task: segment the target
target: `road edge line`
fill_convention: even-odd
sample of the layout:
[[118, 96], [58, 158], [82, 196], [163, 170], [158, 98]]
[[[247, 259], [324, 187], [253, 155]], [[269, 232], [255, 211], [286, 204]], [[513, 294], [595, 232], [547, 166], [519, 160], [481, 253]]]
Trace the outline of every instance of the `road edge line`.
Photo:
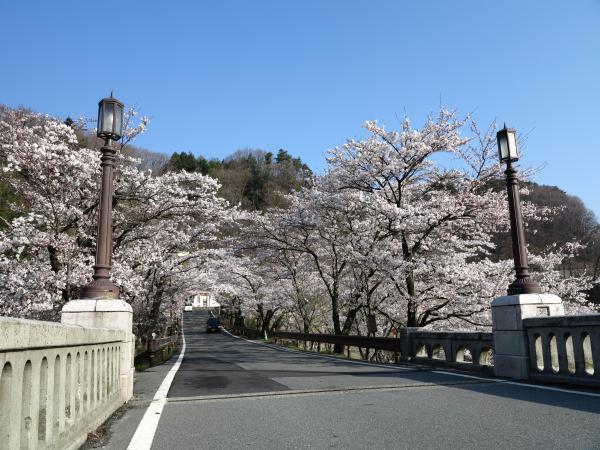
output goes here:
[[156, 431], [166, 400], [167, 395], [174, 378], [180, 366], [185, 353], [186, 345], [184, 332], [182, 329], [182, 349], [175, 364], [169, 371], [161, 383], [136, 430], [126, 450], [150, 450], [153, 442]]
[[431, 372], [447, 375], [451, 375], [459, 377], [481, 380], [489, 380], [499, 384], [511, 385], [536, 389], [578, 395], [582, 395], [590, 397], [600, 397], [600, 393], [564, 388], [534, 384], [501, 378], [486, 378], [459, 373], [449, 372], [441, 370], [435, 370]]

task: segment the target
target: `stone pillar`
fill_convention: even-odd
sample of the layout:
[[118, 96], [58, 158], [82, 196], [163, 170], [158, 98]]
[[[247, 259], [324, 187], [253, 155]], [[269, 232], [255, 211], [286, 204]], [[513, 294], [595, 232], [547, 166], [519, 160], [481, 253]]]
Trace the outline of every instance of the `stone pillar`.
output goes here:
[[132, 332], [132, 318], [133, 314], [131, 306], [123, 300], [111, 299], [83, 299], [68, 302], [63, 308], [61, 314], [61, 323], [86, 327], [120, 330], [125, 332], [125, 337], [121, 345], [120, 376], [121, 389], [123, 396], [123, 401], [127, 402], [133, 395], [134, 362], [135, 338]]
[[499, 297], [492, 301], [493, 336], [494, 344], [494, 371], [496, 376], [518, 379], [528, 379], [529, 373], [529, 348], [527, 335], [523, 325], [523, 319], [532, 317], [564, 315], [564, 310], [561, 299], [557, 296], [552, 294], [519, 294]]
[[403, 361], [409, 362], [413, 359], [414, 355], [412, 353], [412, 338], [411, 333], [420, 329], [417, 327], [405, 327], [399, 329], [398, 339], [400, 339], [400, 360]]

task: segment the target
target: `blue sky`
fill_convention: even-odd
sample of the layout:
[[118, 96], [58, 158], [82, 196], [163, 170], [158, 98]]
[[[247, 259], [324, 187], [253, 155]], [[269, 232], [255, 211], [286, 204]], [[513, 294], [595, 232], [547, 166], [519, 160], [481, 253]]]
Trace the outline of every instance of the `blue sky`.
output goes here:
[[324, 168], [326, 150], [343, 143], [346, 138], [363, 136], [361, 126], [365, 119], [375, 119], [391, 128], [397, 126], [405, 112], [419, 125], [441, 102], [464, 113], [473, 112], [482, 125], [496, 118], [528, 134], [524, 165], [545, 168], [535, 177], [538, 182], [555, 185], [580, 198], [600, 216], [599, 174], [600, 160], [600, 0], [558, 1], [517, 1], [445, 0], [409, 2], [368, 0], [236, 1], [105, 1], [101, 2], [20, 0], [0, 3], [0, 41], [3, 49], [0, 67], [0, 102], [13, 106], [24, 105], [59, 117], [96, 116], [97, 101], [112, 90], [124, 103], [136, 105], [153, 119], [148, 132], [136, 144], [159, 152], [190, 151], [210, 157], [223, 157], [240, 148], [287, 149], [318, 171]]

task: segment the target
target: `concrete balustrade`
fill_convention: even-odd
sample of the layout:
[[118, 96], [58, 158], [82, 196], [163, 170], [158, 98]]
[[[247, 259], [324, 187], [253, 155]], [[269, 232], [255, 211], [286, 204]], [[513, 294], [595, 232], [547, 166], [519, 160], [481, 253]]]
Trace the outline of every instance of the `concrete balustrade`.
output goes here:
[[554, 383], [565, 383], [577, 385], [600, 387], [600, 315], [581, 315], [577, 316], [538, 317], [523, 319], [523, 326], [526, 331], [529, 354], [529, 378], [536, 381]]
[[[133, 377], [133, 353], [131, 328], [117, 329], [118, 323], [105, 328], [0, 317], [0, 448], [5, 449], [64, 449], [77, 448], [85, 441], [88, 432], [94, 430], [112, 414], [118, 407], [131, 398]], [[72, 311], [91, 306], [83, 303], [70, 306]], [[117, 314], [130, 315], [130, 311], [121, 311]], [[78, 316], [71, 316], [72, 321]]]
[[407, 354], [412, 356], [412, 359], [422, 363], [425, 362], [430, 364], [466, 370], [491, 371], [493, 362], [493, 333], [475, 332], [455, 332], [417, 331], [410, 327], [406, 333]]

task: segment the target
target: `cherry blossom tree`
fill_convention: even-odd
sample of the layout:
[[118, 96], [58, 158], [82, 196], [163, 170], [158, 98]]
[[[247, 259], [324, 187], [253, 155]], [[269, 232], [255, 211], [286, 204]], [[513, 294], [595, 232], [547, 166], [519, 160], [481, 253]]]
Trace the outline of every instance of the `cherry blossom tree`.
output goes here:
[[306, 254], [292, 251], [284, 248], [273, 252], [274, 265], [280, 266], [279, 291], [285, 298], [289, 299], [288, 306], [280, 321], [284, 319], [293, 327], [305, 333], [317, 331], [322, 332], [329, 331], [329, 322], [326, 318], [330, 315], [327, 303], [323, 301], [327, 294], [312, 263], [312, 259], [308, 258]]
[[256, 325], [262, 334], [271, 330], [278, 321], [290, 308], [291, 298], [288, 294], [288, 282], [284, 268], [279, 265], [274, 265], [269, 252], [262, 249], [256, 249], [251, 252], [247, 249], [243, 252], [238, 248], [234, 252], [232, 247], [227, 249], [214, 252], [212, 260], [206, 267], [212, 290], [219, 294], [222, 303], [225, 307], [229, 316], [235, 317], [236, 324], [242, 325], [241, 318], [245, 316], [252, 316], [256, 318]]
[[[145, 335], [163, 328], [180, 315], [184, 302], [199, 290], [212, 290], [235, 319], [252, 315], [263, 332], [280, 326], [322, 332], [389, 335], [400, 326], [469, 328], [489, 326], [490, 301], [504, 292], [512, 277], [512, 262], [497, 257], [494, 236], [508, 231], [508, 211], [500, 167], [497, 162], [494, 125], [482, 132], [470, 118], [463, 119], [444, 109], [417, 129], [406, 118], [399, 131], [390, 131], [374, 122], [365, 122], [368, 137], [331, 150], [326, 173], [300, 191], [289, 194], [280, 208], [254, 213], [242, 213], [218, 196], [219, 182], [198, 173], [174, 172], [154, 173], [126, 152], [127, 145], [149, 125], [131, 109], [115, 173], [113, 279], [121, 287], [121, 296], [133, 306], [137, 332]], [[100, 170], [97, 143], [86, 131], [27, 110], [0, 110], [0, 179], [14, 190], [20, 199], [11, 206], [11, 215], [0, 219], [0, 314], [32, 317], [49, 310], [54, 319], [66, 301], [78, 298], [79, 288], [91, 279], [94, 253]], [[530, 255], [531, 266], [543, 289], [561, 295], [572, 312], [587, 308], [584, 291], [590, 287], [589, 278], [562, 276], [556, 268], [582, 247], [575, 241]], [[551, 220], [553, 210], [524, 204], [524, 214], [532, 232], [539, 220]]]
[[[361, 141], [350, 140], [343, 146], [331, 151], [329, 176], [335, 179], [341, 190], [351, 190], [365, 193], [367, 198], [363, 205], [387, 237], [381, 263], [387, 271], [396, 305], [391, 307], [392, 315], [400, 324], [408, 326], [424, 326], [453, 318], [474, 324], [483, 324], [480, 316], [489, 310], [489, 302], [503, 291], [510, 266], [506, 261], [493, 261], [494, 244], [492, 239], [495, 233], [506, 231], [507, 215], [505, 192], [494, 189], [494, 183], [500, 176], [496, 153], [494, 124], [483, 134], [470, 119], [458, 119], [455, 113], [442, 108], [436, 118], [430, 118], [422, 128], [414, 129], [406, 118], [400, 131], [388, 131], [374, 122], [364, 124], [371, 137]], [[555, 265], [569, 254], [556, 254], [539, 262], [544, 271], [540, 281], [546, 284]], [[548, 213], [529, 207], [524, 210], [531, 220]], [[576, 291], [570, 290], [569, 296], [578, 295]], [[466, 128], [470, 136], [462, 136]]]
[[[492, 298], [504, 293], [512, 275], [512, 262], [495, 258], [494, 234], [508, 231], [508, 216], [505, 192], [497, 188], [502, 176], [497, 160], [494, 124], [482, 133], [470, 119], [458, 119], [453, 112], [442, 109], [437, 118], [430, 118], [422, 128], [414, 129], [406, 118], [400, 131], [389, 131], [373, 122], [364, 124], [370, 136], [362, 141], [349, 140], [344, 146], [332, 150], [327, 173], [315, 182], [313, 187], [291, 196], [289, 208], [263, 215], [257, 232], [272, 251], [304, 254], [310, 259], [330, 301], [331, 326], [336, 334], [373, 332], [365, 324], [369, 316], [376, 315], [384, 335], [397, 326], [444, 326], [481, 327], [490, 326], [489, 309]], [[570, 249], [557, 249], [532, 257], [532, 263], [544, 288], [560, 294], [567, 300], [580, 304], [588, 281], [580, 279], [561, 280], [555, 267], [571, 255], [577, 244], [573, 243]], [[528, 221], [550, 220], [552, 211], [525, 204], [524, 211]]]
[[[298, 291], [298, 280], [313, 280], [312, 284], [324, 299], [328, 299], [327, 303], [313, 301], [311, 308], [330, 315], [330, 323], [325, 331], [341, 334], [349, 334], [359, 312], [368, 305], [381, 281], [381, 274], [372, 255], [378, 248], [375, 244], [382, 235], [365, 211], [356, 206], [360, 204], [355, 197], [362, 197], [362, 193], [340, 191], [332, 182], [333, 178], [322, 177], [310, 188], [289, 197], [290, 207], [284, 210], [273, 211], [260, 217], [254, 232], [258, 241], [257, 245], [270, 249], [278, 258], [290, 273], [296, 306], [302, 305], [303, 294]], [[314, 321], [307, 321], [306, 310], [295, 309], [302, 315], [298, 317], [305, 331]], [[297, 271], [301, 269], [305, 273], [301, 276]]]
[[[100, 169], [98, 151], [81, 146], [76, 130], [50, 117], [21, 110], [5, 110], [0, 118], [0, 178], [14, 188], [21, 200], [19, 205], [13, 205], [19, 214], [17, 218], [4, 222], [0, 237], [0, 313], [30, 317], [37, 310], [53, 310], [55, 318], [65, 302], [78, 297], [79, 288], [90, 280], [94, 252]], [[134, 320], [148, 330], [157, 329], [174, 308], [179, 314], [183, 300], [191, 294], [188, 279], [201, 268], [203, 252], [221, 236], [221, 226], [233, 219], [234, 211], [217, 194], [219, 183], [212, 178], [196, 173], [169, 173], [154, 175], [140, 165], [139, 161], [121, 154], [115, 173], [115, 184], [113, 201], [114, 225], [113, 279], [121, 287], [121, 297], [132, 304], [136, 313]], [[145, 129], [148, 121], [143, 117], [137, 125], [130, 121], [120, 148]]]

